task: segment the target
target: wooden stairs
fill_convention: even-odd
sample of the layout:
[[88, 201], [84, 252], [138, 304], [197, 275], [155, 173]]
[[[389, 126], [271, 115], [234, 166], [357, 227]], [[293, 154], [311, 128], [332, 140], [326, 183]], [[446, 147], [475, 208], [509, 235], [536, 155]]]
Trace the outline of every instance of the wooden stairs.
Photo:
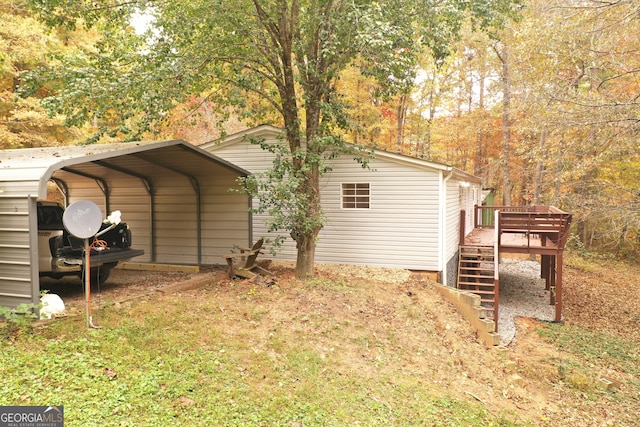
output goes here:
[[497, 261], [494, 246], [459, 246], [458, 289], [465, 290], [480, 296], [481, 300], [481, 304], [486, 310], [486, 318], [493, 320], [497, 331], [498, 325], [499, 281], [496, 272]]

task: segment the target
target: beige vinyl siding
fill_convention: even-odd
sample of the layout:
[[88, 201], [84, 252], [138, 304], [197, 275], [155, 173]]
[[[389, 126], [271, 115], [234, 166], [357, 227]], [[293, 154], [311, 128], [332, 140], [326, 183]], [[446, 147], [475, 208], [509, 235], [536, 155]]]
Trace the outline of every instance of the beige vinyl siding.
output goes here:
[[[322, 263], [344, 263], [431, 270], [437, 269], [438, 249], [438, 172], [421, 170], [398, 163], [377, 159], [371, 161], [369, 169], [364, 169], [349, 157], [344, 156], [332, 162], [332, 171], [323, 177], [321, 186], [322, 206], [327, 216], [327, 224], [320, 233], [315, 261]], [[362, 209], [344, 209], [341, 205], [341, 193], [342, 183], [368, 183], [370, 187], [370, 207]]]
[[[342, 263], [435, 270], [438, 266], [438, 180], [439, 172], [422, 169], [384, 160], [376, 159], [371, 162], [370, 169], [364, 169], [350, 157], [344, 156], [332, 162], [332, 170], [321, 178], [321, 195], [322, 207], [326, 215], [326, 225], [319, 234], [315, 260], [319, 263]], [[263, 171], [269, 168], [273, 160], [273, 155], [247, 142], [239, 142], [210, 148], [214, 154], [251, 172]], [[342, 183], [370, 183], [370, 207], [365, 209], [342, 209]], [[254, 240], [269, 235], [264, 224], [266, 215], [253, 215], [253, 230]], [[288, 238], [286, 243], [274, 259], [292, 261], [296, 259], [296, 252], [293, 240]]]
[[[326, 225], [319, 234], [315, 260], [319, 263], [343, 263], [390, 267], [399, 267], [435, 271], [443, 271], [449, 260], [456, 255], [459, 235], [458, 228], [460, 208], [474, 204], [466, 196], [460, 199], [460, 179], [478, 180], [461, 171], [439, 164], [388, 153], [377, 152], [378, 158], [372, 159], [369, 169], [364, 169], [348, 155], [332, 161], [332, 170], [321, 178], [321, 200], [326, 219]], [[248, 142], [240, 134], [231, 137], [220, 145], [204, 144], [203, 148], [253, 173], [267, 170], [273, 162], [273, 155]], [[343, 208], [342, 203], [342, 184], [369, 184], [370, 195], [369, 206], [365, 208]], [[275, 136], [281, 131], [275, 128], [264, 126], [246, 132], [255, 136], [264, 136], [271, 144], [276, 142]], [[253, 240], [267, 235], [264, 223], [265, 215], [253, 215]], [[290, 238], [286, 246], [276, 257], [281, 260], [296, 260], [296, 250]], [[467, 222], [472, 225], [472, 217]]]
[[445, 241], [445, 255], [444, 257], [445, 263], [458, 253], [459, 241], [460, 208], [461, 209], [459, 192], [460, 188], [459, 182], [456, 178], [451, 178], [446, 183], [446, 216]]
[[468, 183], [469, 186], [461, 188], [463, 202], [461, 208], [465, 210], [466, 214], [465, 215], [465, 236], [474, 230], [474, 214], [475, 206], [480, 204], [481, 185], [475, 183]]
[[[258, 145], [252, 144], [248, 141], [242, 141], [237, 143], [226, 143], [219, 146], [212, 145], [208, 148], [213, 154], [223, 159], [253, 173], [264, 172], [270, 168], [276, 156], [270, 152], [264, 150]], [[282, 247], [278, 251], [277, 255], [274, 257], [268, 252], [269, 244], [265, 245], [267, 249], [261, 257], [263, 259], [274, 259], [284, 261], [292, 261], [296, 259], [297, 255], [295, 244], [286, 231], [276, 232], [268, 232], [268, 226], [265, 222], [269, 219], [269, 214], [251, 214], [252, 232], [252, 237], [253, 241], [263, 238], [273, 241], [278, 234], [285, 236], [286, 238]], [[252, 245], [244, 241], [234, 241], [228, 247], [228, 251], [235, 245], [248, 246]], [[258, 199], [254, 199], [251, 204], [254, 209], [259, 207]], [[229, 188], [237, 186], [235, 182], [230, 184]], [[249, 217], [248, 211], [249, 207], [246, 207], [245, 214]], [[274, 140], [270, 139], [270, 143], [278, 143]]]

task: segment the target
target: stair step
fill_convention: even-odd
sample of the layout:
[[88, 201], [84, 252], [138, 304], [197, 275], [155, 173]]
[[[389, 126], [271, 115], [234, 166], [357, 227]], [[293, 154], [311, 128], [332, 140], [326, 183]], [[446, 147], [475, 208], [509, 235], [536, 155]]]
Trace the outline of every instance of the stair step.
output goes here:
[[496, 293], [497, 289], [494, 276], [496, 263], [497, 261], [493, 246], [460, 246], [459, 251], [458, 274], [458, 289], [473, 293], [479, 296], [481, 304], [485, 311], [487, 319], [496, 320], [497, 313], [496, 300]]
[[489, 278], [493, 279], [494, 275], [493, 274], [493, 270], [486, 270], [488, 269], [481, 270], [465, 269], [463, 268], [464, 271], [462, 271], [458, 274], [461, 276], [468, 277]]
[[469, 253], [461, 252], [460, 255], [461, 257], [476, 258], [494, 258], [494, 254], [492, 253], [479, 253], [481, 254], [475, 253]]
[[462, 285], [473, 286], [478, 287], [476, 286], [485, 287], [491, 287], [491, 288], [495, 287], [493, 281], [471, 281], [462, 279], [458, 282], [461, 287]]
[[486, 290], [470, 289], [460, 288], [458, 289], [469, 291], [477, 294], [488, 295], [495, 295], [495, 292], [492, 290]]
[[461, 259], [459, 263], [460, 266], [471, 268], [483, 268], [484, 265], [486, 269], [489, 265], [492, 269], [495, 264], [495, 262], [491, 260], [465, 260]]
[[462, 256], [477, 257], [494, 257], [494, 255], [493, 251], [491, 252], [460, 252], [461, 257]]
[[461, 281], [459, 284], [459, 288], [466, 286], [466, 287], [476, 289], [481, 289], [486, 290], [495, 289], [495, 286], [491, 283], [471, 282], [467, 282]]
[[459, 287], [462, 286], [480, 287], [489, 288], [493, 288], [495, 287], [493, 281], [478, 281], [460, 280], [459, 283]]
[[462, 271], [458, 274], [460, 279], [465, 278], [480, 279], [489, 280], [493, 280], [494, 276], [491, 271], [486, 273], [492, 273], [490, 274], [483, 274], [482, 272], [474, 271]]

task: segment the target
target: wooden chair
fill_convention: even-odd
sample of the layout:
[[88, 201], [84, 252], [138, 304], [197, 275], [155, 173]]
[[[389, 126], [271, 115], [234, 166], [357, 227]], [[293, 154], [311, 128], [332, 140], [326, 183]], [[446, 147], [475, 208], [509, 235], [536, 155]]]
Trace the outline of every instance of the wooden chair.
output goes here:
[[[264, 269], [257, 265], [257, 258], [261, 251], [264, 241], [263, 239], [259, 239], [251, 248], [247, 248], [239, 247], [240, 253], [235, 253], [222, 256], [226, 259], [229, 269], [229, 277], [233, 278], [237, 276], [249, 279], [252, 279], [258, 275], [251, 270], [258, 270], [265, 274], [272, 274], [269, 271]], [[240, 257], [240, 265], [235, 265], [234, 260]]]

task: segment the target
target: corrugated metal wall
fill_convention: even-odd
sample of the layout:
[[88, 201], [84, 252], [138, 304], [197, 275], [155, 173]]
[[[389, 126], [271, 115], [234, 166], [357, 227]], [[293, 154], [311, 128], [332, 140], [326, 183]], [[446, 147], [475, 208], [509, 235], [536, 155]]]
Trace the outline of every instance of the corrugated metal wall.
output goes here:
[[[158, 144], [157, 148], [145, 144], [118, 145], [118, 150], [105, 152], [106, 147], [101, 146], [92, 157], [90, 149], [79, 158], [68, 157], [64, 159], [54, 156], [47, 160], [42, 148], [32, 162], [21, 150], [16, 155], [24, 155], [22, 164], [11, 165], [5, 162], [0, 181], [0, 305], [15, 306], [21, 303], [37, 303], [39, 299], [38, 258], [36, 202], [41, 183], [39, 179], [46, 170], [54, 170], [52, 177], [66, 188], [68, 204], [80, 200], [91, 200], [100, 207], [104, 216], [115, 210], [122, 210], [122, 220], [130, 225], [133, 236], [133, 248], [145, 249], [145, 255], [134, 260], [182, 264], [224, 264], [223, 256], [236, 244], [246, 245], [250, 240], [250, 217], [248, 196], [228, 190], [237, 186], [237, 180], [244, 172], [234, 166], [212, 158], [207, 154], [181, 141], [169, 141]], [[79, 147], [72, 147], [70, 151], [81, 151]], [[9, 163], [13, 154], [8, 154]]]
[[[267, 151], [262, 150], [260, 146], [252, 144], [247, 141], [237, 143], [230, 141], [219, 147], [211, 144], [201, 146], [206, 150], [223, 159], [253, 173], [266, 171], [272, 164], [275, 156]], [[275, 239], [275, 233], [269, 233], [264, 221], [268, 218], [268, 214], [252, 214], [252, 237], [254, 241], [264, 237]], [[266, 259], [271, 258], [286, 261], [295, 261], [297, 255], [295, 243], [288, 235], [284, 245], [279, 251], [275, 258], [270, 255], [267, 250], [261, 258]], [[272, 133], [267, 132], [270, 143], [277, 143]], [[258, 208], [258, 200], [253, 200], [252, 205], [254, 208]], [[246, 245], [248, 242], [235, 242], [236, 245]], [[252, 242], [247, 245], [251, 246]]]
[[[29, 197], [29, 193], [34, 190], [34, 182], [16, 181], [5, 181], [0, 183], [0, 245], [0, 305], [14, 307], [22, 303], [38, 303], [39, 293], [36, 298], [32, 295], [34, 287], [31, 278], [33, 273], [37, 274], [37, 264], [32, 267], [31, 260], [32, 249], [37, 253], [37, 232], [32, 237], [29, 231], [36, 219], [34, 214], [32, 219], [28, 212], [35, 207], [35, 199]], [[37, 182], [35, 186], [37, 192]]]
[[[100, 206], [105, 216], [116, 209], [122, 211], [122, 221], [128, 224], [132, 232], [133, 247], [145, 250], [145, 255], [136, 258], [135, 262], [151, 262], [181, 264], [220, 264], [224, 262], [222, 257], [236, 244], [247, 245], [249, 238], [249, 224], [248, 201], [246, 195], [228, 191], [237, 186], [238, 173], [219, 165], [197, 161], [168, 169], [153, 163], [140, 163], [139, 159], [124, 157], [109, 160], [109, 164], [119, 170], [107, 170], [105, 178], [109, 183], [109, 212], [106, 211], [106, 198], [93, 180], [69, 176], [69, 172], [59, 171], [53, 176], [69, 182], [69, 203], [79, 200], [92, 200]], [[159, 158], [154, 160], [171, 165], [176, 162], [169, 158]], [[134, 171], [139, 176], [131, 176], [121, 171]], [[105, 174], [94, 167], [93, 174]], [[86, 165], [87, 173], [92, 165]]]

